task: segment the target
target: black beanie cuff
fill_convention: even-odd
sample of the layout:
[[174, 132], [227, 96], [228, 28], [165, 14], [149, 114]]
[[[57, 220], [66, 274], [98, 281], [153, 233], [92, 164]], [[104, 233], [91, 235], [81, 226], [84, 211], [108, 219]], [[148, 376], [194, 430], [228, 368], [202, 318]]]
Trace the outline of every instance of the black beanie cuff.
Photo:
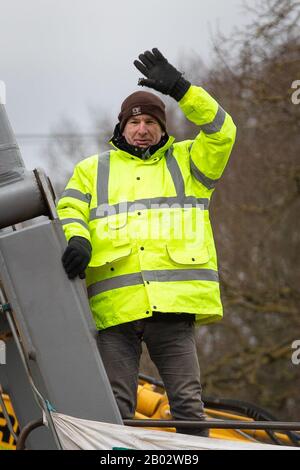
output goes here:
[[157, 96], [152, 93], [143, 91], [137, 91], [130, 95], [123, 101], [120, 112], [118, 117], [120, 124], [120, 129], [122, 133], [127, 122], [130, 117], [137, 116], [143, 114], [148, 114], [155, 118], [159, 123], [162, 129], [166, 131], [166, 120], [165, 105], [161, 99]]

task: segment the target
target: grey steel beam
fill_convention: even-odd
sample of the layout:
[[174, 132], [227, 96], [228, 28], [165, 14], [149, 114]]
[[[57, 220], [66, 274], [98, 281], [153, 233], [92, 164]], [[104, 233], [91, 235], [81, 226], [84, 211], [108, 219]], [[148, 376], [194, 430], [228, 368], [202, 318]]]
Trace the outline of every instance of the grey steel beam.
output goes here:
[[34, 226], [0, 236], [0, 266], [2, 282], [8, 299], [12, 307], [14, 319], [23, 344], [37, 376], [41, 377], [45, 387], [46, 397], [57, 411], [82, 418], [121, 424], [122, 422], [96, 343], [96, 330], [91, 315], [83, 282], [79, 279], [71, 282], [64, 273], [61, 261], [61, 255], [66, 245], [66, 241], [59, 221], [47, 221]]
[[[81, 418], [118, 424], [123, 423], [97, 347], [96, 338], [97, 333], [89, 308], [84, 281], [79, 280], [69, 281], [62, 267], [61, 257], [67, 243], [60, 223], [57, 219], [53, 194], [49, 180], [41, 170], [26, 171], [11, 127], [7, 117], [4, 105], [0, 104], [0, 277], [6, 299], [12, 311], [6, 310], [7, 317], [15, 342], [11, 340], [5, 372], [0, 374], [11, 397], [21, 424], [25, 426], [27, 418], [31, 421], [41, 412], [33, 401], [34, 396], [41, 407], [48, 412], [46, 401], [58, 412]], [[45, 214], [50, 220], [43, 221], [15, 231], [9, 231], [8, 227], [40, 216]], [[56, 448], [60, 446], [51, 421], [50, 425]], [[32, 448], [40, 448], [41, 440], [31, 438]], [[53, 439], [48, 439], [47, 446], [53, 446]], [[24, 410], [28, 405], [28, 413]]]

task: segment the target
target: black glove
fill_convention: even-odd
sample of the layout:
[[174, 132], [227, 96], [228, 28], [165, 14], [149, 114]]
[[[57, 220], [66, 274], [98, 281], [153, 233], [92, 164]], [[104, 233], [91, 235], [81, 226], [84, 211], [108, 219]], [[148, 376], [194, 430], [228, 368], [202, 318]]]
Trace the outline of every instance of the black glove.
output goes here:
[[135, 67], [144, 75], [148, 78], [143, 78], [139, 79], [138, 85], [150, 87], [164, 94], [169, 95], [178, 101], [182, 98], [190, 87], [191, 83], [183, 78], [182, 73], [178, 71], [175, 67], [170, 64], [157, 48], [153, 48], [152, 52], [146, 51], [138, 56], [141, 62], [135, 59], [134, 63]]
[[78, 274], [81, 279], [85, 279], [85, 270], [91, 258], [92, 247], [89, 241], [83, 237], [75, 236], [70, 239], [67, 247], [62, 257], [62, 262], [69, 279], [74, 279]]

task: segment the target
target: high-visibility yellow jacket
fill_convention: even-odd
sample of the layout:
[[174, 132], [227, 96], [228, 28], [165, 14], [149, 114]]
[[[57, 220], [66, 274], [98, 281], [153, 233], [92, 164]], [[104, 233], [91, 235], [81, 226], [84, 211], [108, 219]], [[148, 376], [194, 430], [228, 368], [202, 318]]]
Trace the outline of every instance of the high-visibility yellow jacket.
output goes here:
[[231, 118], [205, 90], [200, 87], [192, 86], [178, 104], [187, 118], [200, 127], [200, 132], [195, 139], [174, 143], [174, 138], [170, 137], [167, 143], [146, 160], [137, 157], [117, 148], [103, 154], [91, 156], [77, 164], [57, 207], [67, 240], [75, 236], [85, 237], [92, 243], [92, 257], [86, 273], [87, 289], [91, 308], [97, 327], [101, 329], [127, 322], [149, 317], [156, 311], [172, 314], [181, 312], [195, 314], [196, 322], [207, 323], [223, 317], [219, 288], [216, 253], [209, 216], [209, 203], [216, 183], [222, 174], [228, 160], [235, 138], [236, 128]]

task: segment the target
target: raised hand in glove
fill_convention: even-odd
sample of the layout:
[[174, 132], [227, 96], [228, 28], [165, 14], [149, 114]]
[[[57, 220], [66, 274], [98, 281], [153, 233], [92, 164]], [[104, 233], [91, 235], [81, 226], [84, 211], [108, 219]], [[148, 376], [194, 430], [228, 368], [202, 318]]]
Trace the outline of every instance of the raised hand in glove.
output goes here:
[[179, 101], [185, 94], [191, 85], [190, 82], [183, 78], [182, 73], [178, 71], [175, 67], [170, 64], [157, 48], [153, 48], [152, 52], [146, 51], [138, 56], [140, 61], [136, 60], [134, 62], [135, 67], [144, 75], [148, 78], [139, 79], [138, 85], [150, 87], [162, 93], [170, 96]]
[[85, 279], [85, 270], [91, 258], [92, 247], [89, 241], [83, 237], [75, 236], [70, 239], [67, 247], [62, 257], [62, 262], [69, 279], [73, 279], [78, 275], [81, 279]]

